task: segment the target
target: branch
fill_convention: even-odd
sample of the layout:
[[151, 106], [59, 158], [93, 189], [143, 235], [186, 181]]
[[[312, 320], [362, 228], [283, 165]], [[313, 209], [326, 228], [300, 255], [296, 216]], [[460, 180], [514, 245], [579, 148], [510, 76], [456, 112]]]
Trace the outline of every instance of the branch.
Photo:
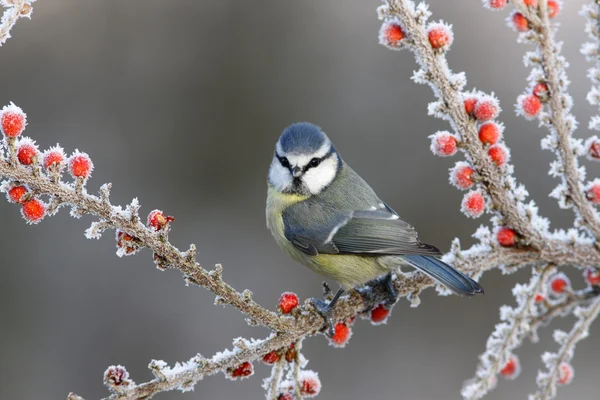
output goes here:
[[475, 377], [466, 383], [461, 392], [462, 396], [466, 399], [480, 399], [496, 387], [496, 377], [510, 359], [513, 350], [520, 346], [530, 331], [531, 327], [529, 323], [530, 318], [534, 311], [536, 295], [542, 292], [549, 276], [557, 270], [551, 266], [547, 266], [540, 271], [534, 270], [528, 285], [518, 285], [512, 290], [517, 302], [517, 307], [502, 306], [500, 312], [502, 322], [496, 325], [495, 330], [487, 341], [486, 350], [480, 357], [480, 363], [477, 368]]
[[547, 372], [538, 371], [537, 382], [539, 389], [536, 393], [530, 396], [530, 400], [547, 400], [555, 397], [557, 384], [562, 385], [570, 383], [573, 377], [573, 370], [569, 363], [573, 357], [575, 347], [578, 342], [589, 336], [589, 329], [593, 321], [597, 318], [600, 313], [600, 297], [597, 297], [587, 308], [579, 307], [575, 310], [574, 314], [579, 318], [569, 333], [557, 330], [554, 334], [554, 338], [561, 346], [559, 353], [551, 353], [547, 352], [543, 354], [542, 359], [548, 370]]
[[531, 115], [522, 104], [517, 106], [525, 116], [532, 117], [538, 114], [540, 122], [550, 130], [550, 134], [542, 143], [542, 147], [553, 151], [557, 156], [558, 162], [551, 173], [561, 178], [562, 183], [552, 192], [552, 196], [559, 199], [559, 205], [563, 208], [573, 208], [577, 215], [576, 226], [585, 226], [596, 238], [600, 238], [600, 217], [588, 199], [583, 183], [585, 176], [585, 168], [579, 166], [577, 156], [582, 150], [581, 141], [572, 137], [577, 124], [575, 117], [571, 114], [572, 100], [567, 91], [569, 82], [566, 72], [566, 61], [560, 52], [561, 44], [556, 42], [554, 35], [556, 29], [552, 25], [550, 20], [547, 0], [540, 0], [537, 7], [531, 7], [526, 5], [523, 0], [516, 0], [514, 4], [516, 9], [527, 19], [530, 30], [521, 34], [521, 40], [534, 43], [539, 47], [538, 52], [531, 52], [526, 59], [526, 64], [539, 64], [540, 70], [534, 67], [530, 76], [532, 88], [540, 82], [546, 85], [548, 92], [544, 94], [543, 100], [548, 102], [549, 115], [542, 113]]
[[488, 150], [480, 140], [475, 122], [467, 113], [461, 91], [466, 81], [463, 74], [452, 74], [448, 68], [445, 54], [433, 48], [429, 40], [425, 23], [430, 14], [427, 8], [422, 3], [416, 10], [413, 3], [405, 0], [389, 0], [386, 5], [379, 8], [380, 17], [389, 20], [398, 20], [407, 37], [405, 46], [414, 52], [422, 70], [417, 72], [413, 78], [417, 83], [429, 83], [440, 101], [430, 106], [430, 113], [448, 120], [456, 132], [460, 134], [460, 147], [466, 153], [478, 174], [478, 178], [491, 200], [491, 209], [497, 211], [500, 221], [514, 229], [524, 240], [526, 245], [540, 250], [545, 244], [541, 233], [535, 229], [527, 215], [520, 210], [521, 206], [513, 192], [516, 187], [512, 179], [507, 179], [509, 169], [506, 165], [501, 169], [490, 157]]
[[11, 37], [10, 31], [16, 23], [19, 18], [31, 18], [32, 8], [32, 3], [37, 0], [2, 0], [1, 4], [6, 8], [0, 21], [0, 46]]

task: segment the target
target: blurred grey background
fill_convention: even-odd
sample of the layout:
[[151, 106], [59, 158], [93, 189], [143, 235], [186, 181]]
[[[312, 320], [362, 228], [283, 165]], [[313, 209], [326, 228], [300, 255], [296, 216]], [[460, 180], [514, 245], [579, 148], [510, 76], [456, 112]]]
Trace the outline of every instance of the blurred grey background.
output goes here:
[[[94, 192], [104, 182], [113, 182], [113, 203], [124, 204], [138, 196], [145, 214], [156, 207], [176, 217], [170, 239], [183, 250], [193, 241], [199, 247], [199, 260], [206, 269], [222, 262], [226, 280], [240, 290], [249, 288], [261, 304], [274, 308], [281, 292], [291, 289], [303, 298], [319, 295], [321, 278], [282, 255], [264, 225], [265, 177], [279, 131], [294, 121], [307, 120], [323, 126], [344, 158], [403, 216], [418, 228], [423, 239], [447, 250], [456, 235], [466, 246], [474, 242], [469, 235], [486, 219], [468, 220], [459, 211], [462, 194], [448, 185], [447, 170], [460, 158], [442, 159], [430, 155], [428, 135], [448, 124], [427, 116], [426, 106], [433, 98], [430, 88], [414, 84], [409, 78], [416, 67], [410, 52], [391, 52], [377, 44], [376, 0], [357, 1], [109, 0], [46, 0], [35, 3], [32, 21], [20, 20], [0, 52], [0, 104], [13, 101], [29, 114], [27, 133], [44, 148], [59, 143], [70, 152], [76, 148], [89, 152], [97, 168], [87, 188]], [[234, 337], [265, 337], [266, 329], [248, 327], [237, 310], [213, 306], [214, 295], [203, 289], [185, 286], [179, 272], [157, 272], [148, 252], [122, 259], [116, 258], [113, 232], [98, 242], [84, 239], [83, 232], [93, 219], [73, 220], [67, 210], [35, 227], [24, 224], [17, 207], [1, 201], [0, 354], [0, 399], [63, 399], [70, 390], [92, 400], [108, 395], [101, 378], [108, 364], [125, 364], [137, 383], [152, 379], [146, 367], [150, 359], [165, 359], [170, 365], [200, 352], [207, 356], [230, 346]], [[387, 325], [378, 328], [359, 320], [347, 349], [331, 349], [323, 337], [310, 339], [304, 344], [310, 367], [319, 372], [324, 385], [320, 399], [456, 399], [463, 381], [471, 376], [503, 303], [513, 304], [510, 288], [528, 278], [528, 270], [507, 277], [494, 270], [483, 277], [486, 294], [475, 298], [439, 298], [429, 289], [418, 310], [401, 300]], [[556, 227], [567, 227], [573, 214], [560, 210], [547, 195], [557, 183], [546, 175], [552, 154], [540, 150], [539, 141], [544, 134], [535, 123], [514, 116], [513, 103], [523, 90], [528, 73], [521, 61], [526, 47], [516, 43], [516, 34], [505, 27], [506, 12], [488, 12], [476, 1], [429, 0], [435, 16], [453, 23], [456, 38], [448, 57], [453, 70], [467, 72], [469, 86], [496, 93], [501, 99], [507, 141], [520, 179]], [[581, 137], [585, 136], [588, 117], [597, 111], [584, 101], [589, 85], [579, 47], [585, 38], [579, 1], [569, 1], [559, 18], [565, 54], [572, 64], [569, 70]], [[270, 369], [257, 363], [255, 376], [242, 382], [226, 381], [222, 375], [206, 378], [190, 393], [171, 392], [157, 396], [161, 399], [205, 399], [264, 398], [260, 384]], [[558, 347], [550, 338], [554, 327], [569, 329], [573, 321], [567, 318], [542, 331], [542, 342], [519, 349], [524, 371], [516, 382], [501, 381], [489, 399], [525, 398], [533, 390], [541, 352]], [[574, 384], [559, 391], [559, 398], [594, 398], [600, 369], [600, 326], [595, 324], [591, 337], [577, 346]], [[599, 175], [597, 164], [589, 167], [590, 178]], [[583, 284], [576, 271], [575, 283]]]

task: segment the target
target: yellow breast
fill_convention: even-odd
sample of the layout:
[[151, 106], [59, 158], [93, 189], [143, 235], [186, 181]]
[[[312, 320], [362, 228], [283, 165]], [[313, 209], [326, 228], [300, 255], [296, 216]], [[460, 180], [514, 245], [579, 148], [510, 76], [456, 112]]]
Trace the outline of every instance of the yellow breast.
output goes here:
[[279, 247], [294, 258], [298, 260], [299, 254], [300, 252], [289, 242], [285, 236], [284, 231], [283, 213], [286, 208], [292, 205], [307, 199], [307, 197], [295, 194], [288, 194], [282, 193], [276, 190], [269, 185], [268, 191], [266, 213], [266, 223], [274, 238]]

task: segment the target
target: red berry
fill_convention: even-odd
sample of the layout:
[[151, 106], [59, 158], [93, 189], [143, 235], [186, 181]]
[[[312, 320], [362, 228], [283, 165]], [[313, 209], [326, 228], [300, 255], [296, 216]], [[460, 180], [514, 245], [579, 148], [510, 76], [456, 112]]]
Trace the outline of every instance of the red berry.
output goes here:
[[403, 40], [406, 36], [401, 26], [398, 21], [390, 21], [382, 24], [380, 31], [379, 38], [380, 43], [391, 49], [400, 49]]
[[565, 362], [561, 362], [558, 369], [559, 369], [558, 373], [559, 375], [557, 384], [561, 385], [565, 385], [571, 383], [573, 379], [574, 375], [574, 371], [573, 367], [569, 364]]
[[448, 48], [451, 44], [453, 40], [453, 36], [450, 27], [441, 23], [432, 23], [428, 28], [428, 39], [431, 45], [435, 49], [444, 49]]
[[520, 361], [516, 355], [511, 354], [507, 362], [499, 373], [507, 379], [512, 380], [516, 378], [519, 374], [521, 370]]
[[299, 373], [300, 387], [300, 391], [303, 397], [303, 398], [307, 398], [316, 397], [320, 393], [321, 387], [321, 382], [316, 372], [309, 370], [304, 370]]
[[21, 203], [21, 200], [24, 195], [28, 192], [28, 190], [25, 186], [21, 185], [17, 186], [15, 186], [8, 191], [8, 195], [9, 201], [13, 202], [14, 203]]
[[507, 0], [489, 0], [488, 4], [489, 8], [499, 10], [505, 7], [506, 6]]
[[93, 170], [93, 164], [90, 158], [86, 153], [82, 153], [76, 150], [76, 151], [69, 159], [69, 171], [73, 178], [83, 178], [84, 180], [89, 178]]
[[548, 14], [549, 18], [555, 18], [558, 14], [560, 10], [560, 4], [555, 0], [548, 0], [547, 4], [548, 8]]
[[533, 7], [537, 7], [537, 0], [523, 0], [523, 1], [526, 6]]
[[289, 393], [281, 394], [277, 397], [277, 400], [294, 400], [294, 397], [292, 393], [291, 392], [287, 392]]
[[334, 332], [333, 336], [329, 340], [331, 345], [335, 347], [339, 347], [340, 348], [345, 346], [349, 340], [352, 334], [352, 332], [349, 326], [343, 322], [337, 322], [334, 327]]
[[293, 310], [299, 305], [299, 300], [298, 296], [294, 293], [290, 292], [285, 292], [280, 296], [279, 303], [279, 308], [283, 314], [289, 314]]
[[545, 99], [548, 95], [549, 90], [547, 85], [544, 83], [540, 82], [535, 85], [532, 90], [532, 94], [540, 98], [540, 100]]
[[295, 347], [295, 342], [292, 342], [289, 347], [286, 351], [285, 356], [286, 361], [289, 363], [290, 363], [296, 360], [298, 355], [297, 351]]
[[505, 146], [499, 144], [495, 144], [488, 149], [488, 154], [491, 159], [497, 167], [503, 166], [507, 162], [508, 158], [508, 152]]
[[154, 228], [155, 231], [159, 231], [165, 227], [171, 222], [175, 220], [175, 218], [171, 216], [165, 216], [163, 212], [159, 210], [154, 210], [149, 213], [147, 220], [147, 226]]
[[535, 300], [534, 298], [535, 303], [541, 303], [545, 300], [545, 296], [541, 294], [540, 295], [539, 293], [535, 295]]
[[562, 295], [570, 286], [570, 280], [564, 273], [558, 273], [550, 278], [548, 286], [551, 293], [555, 295]]
[[518, 13], [514, 13], [512, 19], [513, 25], [516, 30], [520, 32], [525, 32], [529, 30], [529, 23], [528, 21], [523, 14], [516, 12]]
[[30, 200], [23, 203], [22, 210], [22, 214], [25, 219], [30, 223], [35, 224], [39, 222], [44, 218], [46, 209], [44, 204], [36, 198]]
[[594, 204], [600, 204], [600, 181], [597, 180], [592, 182], [588, 185], [586, 189], [586, 193], [588, 200]]
[[267, 364], [273, 364], [280, 360], [280, 355], [274, 350], [267, 354], [263, 357], [263, 362]]
[[19, 136], [23, 131], [26, 125], [26, 114], [22, 111], [23, 110], [12, 103], [8, 106], [4, 106], [0, 114], [0, 121], [3, 134], [7, 137], [11, 137], [13, 138]]
[[500, 136], [501, 130], [500, 126], [494, 122], [488, 122], [483, 124], [479, 128], [479, 133], [478, 131], [480, 141], [485, 144], [489, 144], [492, 145], [498, 142]]
[[34, 142], [28, 139], [23, 139], [17, 146], [17, 157], [19, 162], [23, 165], [29, 165], [33, 164], [38, 154], [38, 150]]
[[465, 111], [468, 115], [473, 115], [474, 113], [475, 107], [477, 103], [478, 99], [475, 97], [467, 97], [469, 98], [464, 99], [464, 103]]
[[474, 114], [475, 118], [481, 122], [489, 121], [497, 117], [499, 110], [498, 104], [496, 100], [488, 96], [479, 100], [476, 104], [474, 110]]
[[600, 272], [597, 268], [591, 267], [587, 267], [585, 271], [585, 278], [587, 283], [592, 286], [599, 286], [600, 284]]
[[44, 152], [43, 159], [43, 164], [44, 168], [48, 169], [52, 166], [59, 166], [63, 164], [65, 160], [65, 156], [62, 148], [58, 146], [50, 149]]
[[517, 242], [517, 236], [515, 231], [509, 227], [503, 226], [498, 229], [496, 236], [498, 243], [502, 246], [506, 247], [510, 247], [514, 246]]
[[518, 102], [520, 109], [525, 117], [529, 119], [533, 118], [539, 114], [542, 108], [542, 103], [539, 98], [535, 94], [525, 95], [519, 96]]
[[471, 188], [474, 184], [473, 176], [475, 173], [474, 169], [467, 163], [462, 161], [456, 163], [455, 167], [451, 171], [451, 183], [458, 188], [465, 190]]
[[232, 368], [228, 369], [229, 375], [232, 379], [243, 378], [241, 379], [246, 378], [252, 375], [253, 373], [253, 365], [249, 362], [244, 362], [235, 368]]
[[592, 138], [594, 139], [589, 140], [586, 144], [588, 156], [591, 159], [596, 160], [600, 160], [600, 139], [599, 141], [597, 137]]
[[431, 140], [430, 148], [433, 153], [438, 156], [445, 157], [454, 155], [457, 151], [457, 140], [456, 136], [446, 131], [442, 131], [430, 136]]
[[370, 318], [371, 322], [373, 325], [377, 325], [386, 323], [391, 310], [390, 309], [390, 308], [382, 303], [376, 307], [371, 310], [370, 314]]
[[133, 382], [129, 378], [129, 374], [127, 370], [122, 365], [113, 366], [108, 367], [104, 374], [104, 384], [109, 387], [120, 386], [126, 386]]
[[476, 191], [471, 191], [464, 195], [461, 206], [461, 211], [467, 216], [472, 218], [476, 218], [480, 217], [483, 213], [485, 209], [485, 200], [483, 196], [480, 192]]

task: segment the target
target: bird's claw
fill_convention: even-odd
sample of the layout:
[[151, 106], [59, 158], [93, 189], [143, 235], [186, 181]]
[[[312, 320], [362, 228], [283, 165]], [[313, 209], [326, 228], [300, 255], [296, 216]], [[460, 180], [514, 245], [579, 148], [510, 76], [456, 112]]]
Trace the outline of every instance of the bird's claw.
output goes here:
[[315, 298], [311, 298], [311, 303], [313, 307], [317, 312], [325, 321], [327, 325], [327, 333], [326, 331], [327, 336], [331, 338], [334, 334], [333, 315], [333, 308], [331, 304], [332, 302], [328, 302]]
[[357, 290], [357, 292], [361, 295], [363, 302], [367, 305], [366, 309], [368, 310], [377, 306], [381, 301], [382, 296], [378, 293], [380, 289], [384, 296], [383, 304], [389, 306], [393, 306], [396, 302], [398, 298], [398, 293], [393, 282], [392, 274], [390, 272], [384, 276], [370, 281], [369, 284]]

